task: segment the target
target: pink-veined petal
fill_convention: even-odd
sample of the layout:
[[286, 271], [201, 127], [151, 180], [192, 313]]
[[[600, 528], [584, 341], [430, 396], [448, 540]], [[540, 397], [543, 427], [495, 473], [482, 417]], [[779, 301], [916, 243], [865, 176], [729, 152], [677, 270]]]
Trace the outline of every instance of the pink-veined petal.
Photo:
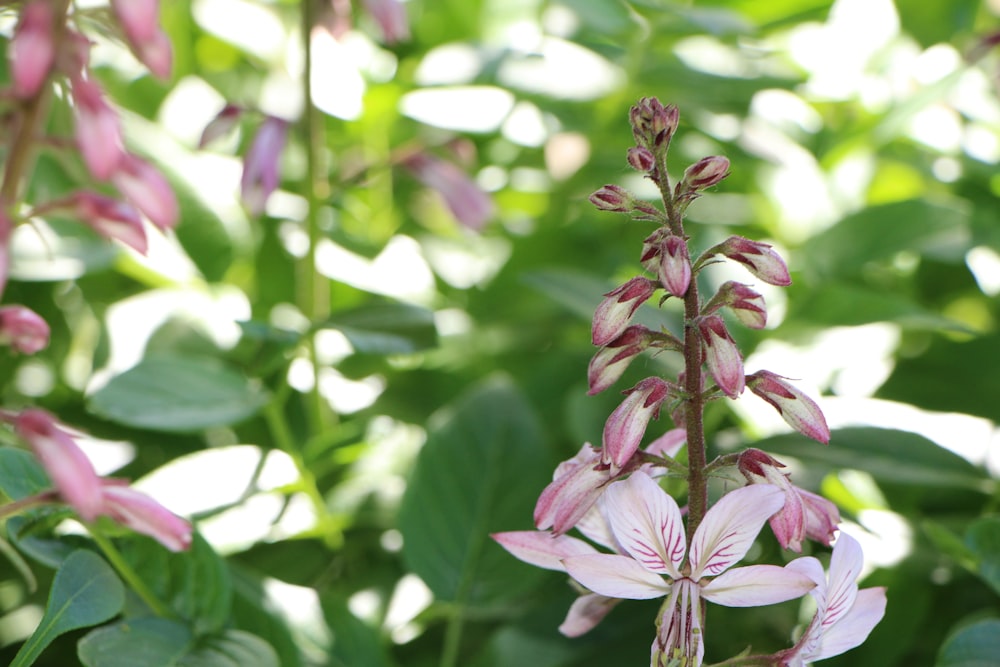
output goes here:
[[546, 569], [561, 571], [566, 571], [561, 560], [574, 556], [597, 554], [597, 550], [582, 540], [563, 535], [556, 536], [544, 531], [511, 531], [490, 534], [492, 538], [506, 550], [520, 560], [529, 564]]
[[586, 458], [572, 465], [560, 464], [563, 472], [540, 493], [534, 512], [534, 521], [537, 528], [542, 529], [552, 528], [555, 533], [560, 534], [570, 530], [586, 513], [602, 493], [604, 484], [608, 479], [608, 470], [595, 470], [595, 466], [599, 463], [599, 456], [595, 451], [592, 458]]
[[838, 655], [858, 646], [865, 641], [873, 629], [884, 616], [886, 604], [886, 591], [882, 586], [859, 591], [852, 607], [848, 613], [840, 617], [840, 621], [823, 632], [819, 646], [813, 655], [808, 658], [813, 662]]
[[786, 601], [804, 595], [816, 586], [815, 582], [800, 572], [773, 565], [757, 565], [731, 569], [711, 581], [702, 587], [702, 598], [724, 606], [739, 607], [762, 606]]
[[733, 490], [721, 498], [709, 511], [695, 532], [690, 549], [691, 578], [696, 580], [704, 576], [716, 576], [743, 558], [766, 521], [776, 512], [781, 509], [785, 501], [785, 494], [778, 488], [771, 485], [753, 485]]
[[822, 608], [825, 604], [826, 574], [821, 563], [815, 557], [800, 557], [792, 561], [786, 565], [786, 569], [792, 570], [800, 573], [810, 578], [817, 586], [809, 592], [816, 599], [818, 607]]
[[636, 471], [626, 480], [614, 483], [606, 490], [605, 501], [608, 521], [615, 536], [626, 552], [651, 572], [668, 575], [675, 579], [680, 577], [678, 570], [684, 559], [686, 548], [686, 541], [681, 513], [675, 501], [665, 492], [645, 473]]
[[618, 553], [623, 553], [622, 549], [608, 523], [603, 506], [604, 502], [603, 494], [575, 525], [576, 530], [592, 541]]
[[836, 623], [852, 608], [858, 591], [857, 580], [863, 565], [863, 553], [859, 543], [848, 534], [842, 533], [834, 547], [829, 567], [826, 606], [820, 608], [823, 618], [823, 627], [827, 628]]
[[559, 627], [559, 632], [568, 637], [578, 637], [589, 631], [599, 623], [621, 600], [593, 593], [579, 596], [571, 606], [564, 621]]
[[670, 582], [647, 570], [635, 560], [625, 556], [605, 554], [572, 556], [564, 560], [565, 569], [572, 577], [589, 590], [608, 597], [632, 599], [650, 599], [663, 596], [670, 591]]

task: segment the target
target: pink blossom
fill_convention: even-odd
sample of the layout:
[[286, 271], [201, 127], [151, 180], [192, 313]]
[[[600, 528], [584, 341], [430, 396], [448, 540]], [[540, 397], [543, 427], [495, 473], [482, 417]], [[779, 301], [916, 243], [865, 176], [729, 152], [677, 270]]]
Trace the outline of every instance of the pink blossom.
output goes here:
[[828, 573], [824, 574], [822, 567], [817, 559], [810, 557], [798, 559], [786, 566], [808, 577], [817, 585], [810, 593], [817, 602], [817, 611], [810, 625], [794, 647], [778, 654], [781, 667], [798, 667], [839, 655], [862, 644], [885, 614], [886, 594], [884, 586], [859, 590], [856, 581], [863, 564], [863, 554], [859, 544], [850, 535], [841, 534], [833, 550]]
[[111, 5], [121, 24], [130, 45], [137, 58], [161, 79], [169, 79], [172, 65], [172, 49], [169, 39], [159, 26], [159, 0], [111, 0]]
[[73, 194], [74, 213], [77, 217], [105, 238], [118, 240], [145, 255], [147, 248], [147, 239], [138, 210], [128, 203], [88, 191]]
[[392, 44], [409, 40], [410, 36], [409, 26], [405, 6], [398, 0], [364, 0], [365, 9], [375, 21], [382, 33], [385, 43]]
[[779, 489], [766, 485], [745, 487], [732, 491], [715, 504], [698, 527], [688, 548], [682, 516], [676, 502], [643, 472], [635, 472], [626, 480], [613, 483], [604, 494], [606, 519], [624, 555], [599, 553], [570, 556], [563, 560], [568, 574], [590, 591], [610, 598], [647, 599], [668, 596], [651, 650], [654, 666], [678, 656], [692, 667], [701, 667], [704, 653], [704, 635], [701, 625], [703, 610], [702, 599], [732, 607], [760, 606], [794, 599], [817, 585], [807, 576], [788, 567], [761, 565], [729, 569], [745, 556], [765, 521], [781, 508], [785, 498]]
[[464, 226], [474, 230], [480, 229], [493, 217], [495, 209], [492, 199], [461, 170], [456, 165], [425, 153], [416, 153], [403, 159], [402, 164], [417, 180], [434, 190], [441, 196], [454, 217]]
[[627, 328], [616, 338], [600, 349], [591, 360], [588, 367], [588, 376], [589, 394], [594, 395], [606, 389], [619, 379], [633, 359], [652, 344], [655, 333], [641, 325], [632, 325]]
[[50, 330], [48, 325], [44, 319], [29, 308], [20, 305], [0, 306], [0, 344], [9, 345], [18, 352], [29, 355], [34, 354], [46, 347], [49, 342]]
[[692, 276], [691, 264], [686, 241], [680, 237], [671, 234], [663, 241], [660, 255], [659, 274], [660, 281], [666, 290], [672, 295], [682, 299], [687, 292]]
[[806, 436], [825, 444], [829, 443], [830, 433], [824, 416], [818, 405], [810, 398], [787, 382], [785, 378], [765, 370], [761, 370], [746, 377], [747, 385], [751, 391], [772, 405], [792, 428]]
[[236, 105], [230, 104], [226, 104], [222, 110], [206, 125], [199, 141], [198, 147], [203, 148], [214, 141], [226, 135], [234, 129], [243, 113], [243, 109]]
[[778, 286], [786, 286], [791, 284], [791, 278], [784, 260], [773, 249], [771, 245], [737, 236], [733, 236], [706, 252], [705, 255], [721, 254], [744, 265], [752, 274], [770, 284]]
[[84, 520], [91, 521], [103, 512], [103, 495], [101, 482], [89, 460], [73, 439], [49, 413], [39, 409], [28, 409], [19, 414], [15, 422], [15, 427], [20, 436], [29, 444], [61, 496]]
[[89, 170], [94, 177], [100, 180], [107, 180], [117, 171], [124, 157], [121, 130], [118, 116], [105, 100], [100, 86], [92, 80], [76, 77], [71, 80], [71, 90], [75, 106], [76, 141]]
[[751, 448], [742, 452], [738, 459], [738, 469], [751, 484], [771, 484], [782, 490], [786, 497], [784, 508], [769, 519], [772, 530], [782, 547], [801, 553], [803, 540], [808, 537], [828, 546], [832, 541], [840, 519], [839, 511], [833, 503], [817, 495], [799, 488], [791, 483], [787, 474], [780, 472], [779, 468], [785, 467], [782, 463], [760, 450]]
[[258, 216], [264, 212], [267, 200], [280, 184], [280, 159], [287, 137], [288, 125], [286, 121], [269, 115], [259, 128], [245, 157], [241, 185], [241, 194], [244, 203], [251, 215]]
[[178, 223], [179, 211], [178, 203], [172, 188], [164, 176], [152, 165], [132, 154], [124, 154], [119, 170], [113, 176], [113, 181], [118, 190], [158, 228], [164, 230], [174, 227]]
[[744, 389], [744, 372], [741, 354], [735, 342], [728, 332], [722, 319], [716, 315], [710, 315], [699, 319], [698, 326], [705, 348], [706, 362], [709, 372], [719, 388], [731, 398], [736, 398]]
[[56, 50], [53, 38], [53, 14], [51, 4], [44, 0], [35, 0], [23, 6], [19, 22], [9, 46], [10, 65], [15, 94], [22, 99], [32, 97], [40, 91], [55, 61]]
[[599, 346], [605, 346], [622, 334], [628, 326], [631, 319], [638, 308], [654, 293], [658, 286], [656, 282], [643, 277], [636, 277], [612, 291], [605, 294], [605, 298], [597, 307], [592, 326], [592, 344]]
[[134, 531], [154, 538], [170, 551], [179, 552], [187, 549], [191, 546], [193, 528], [190, 523], [174, 514], [147, 495], [125, 484], [119, 484], [111, 480], [105, 480], [103, 487], [103, 503], [102, 512], [120, 524]]
[[606, 421], [603, 433], [602, 463], [610, 464], [612, 472], [620, 470], [632, 457], [638, 448], [650, 420], [658, 417], [661, 403], [670, 396], [672, 386], [658, 377], [650, 377], [641, 381], [634, 387], [626, 392], [628, 396], [612, 413]]

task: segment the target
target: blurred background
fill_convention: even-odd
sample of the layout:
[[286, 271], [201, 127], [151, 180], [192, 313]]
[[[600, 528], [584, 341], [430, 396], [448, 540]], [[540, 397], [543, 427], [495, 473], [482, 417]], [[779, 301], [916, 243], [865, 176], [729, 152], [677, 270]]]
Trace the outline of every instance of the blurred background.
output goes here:
[[[676, 374], [682, 362], [670, 353], [637, 359], [613, 391], [587, 397], [591, 318], [602, 294], [641, 272], [637, 259], [650, 226], [592, 208], [587, 195], [609, 182], [655, 201], [651, 184], [627, 166], [629, 106], [647, 95], [679, 106], [682, 120], [670, 152], [673, 175], [707, 154], [729, 157], [732, 175], [690, 207], [686, 230], [702, 250], [734, 233], [774, 244], [788, 262], [794, 283], [786, 290], [762, 285], [738, 267], [720, 265], [704, 272], [705, 292], [729, 278], [754, 283], [768, 301], [768, 328], [758, 332], [732, 326], [750, 371], [766, 369], [790, 378], [819, 401], [834, 432], [828, 448], [792, 434], [772, 409], [752, 395], [709, 406], [710, 457], [752, 444], [788, 463], [796, 483], [834, 500], [867, 554], [867, 585], [889, 585], [887, 616], [865, 645], [829, 665], [959, 665], [967, 648], [1000, 656], [1000, 522], [997, 518], [1000, 402], [1000, 173], [1000, 4], [994, 0], [698, 0], [409, 0], [403, 25], [379, 21], [378, 2], [315, 2], [310, 57], [306, 58], [302, 5], [288, 0], [179, 0], [162, 4], [162, 22], [174, 45], [174, 70], [166, 83], [149, 77], [119, 39], [97, 40], [90, 63], [122, 113], [127, 144], [165, 171], [181, 202], [181, 223], [173, 233], [152, 236], [146, 257], [55, 218], [15, 234], [7, 297], [43, 313], [53, 330], [51, 346], [36, 357], [0, 357], [5, 405], [40, 404], [94, 437], [84, 445], [102, 472], [129, 477], [176, 512], [192, 517], [231, 571], [234, 593], [231, 624], [269, 640], [284, 665], [540, 667], [645, 664], [657, 603], [622, 603], [592, 634], [567, 640], [556, 630], [575, 594], [564, 576], [519, 563], [487, 538], [491, 531], [529, 529], [535, 500], [558, 462], [594, 442], [625, 389], [649, 374]], [[709, 608], [707, 661], [720, 661], [753, 644], [755, 652], [778, 650], [808, 615], [796, 601], [761, 610]], [[257, 130], [268, 116], [290, 122], [278, 187], [258, 217], [240, 201], [241, 166]], [[0, 662], [31, 632], [45, 602], [4, 565], [0, 567]], [[63, 191], [81, 169], [54, 151], [41, 152], [30, 190], [38, 199]], [[201, 132], [228, 102], [245, 110], [230, 131], [200, 149]], [[678, 331], [679, 310], [650, 303], [637, 321]], [[102, 26], [105, 4], [76, 1], [80, 24]], [[73, 643], [54, 646], [39, 665], [76, 665]], [[765, 534], [751, 557], [768, 562], [789, 560]], [[69, 114], [55, 110], [48, 130], [70, 134]], [[647, 438], [673, 427], [664, 414]], [[0, 10], [9, 37], [14, 14]]]

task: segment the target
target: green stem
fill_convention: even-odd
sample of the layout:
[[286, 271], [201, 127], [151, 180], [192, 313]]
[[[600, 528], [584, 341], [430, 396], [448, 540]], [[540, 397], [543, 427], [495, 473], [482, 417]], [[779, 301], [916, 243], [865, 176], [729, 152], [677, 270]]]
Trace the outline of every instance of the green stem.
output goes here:
[[170, 618], [176, 615], [153, 593], [130, 565], [126, 561], [111, 541], [92, 526], [88, 526], [88, 531], [107, 559], [126, 583], [157, 616]]

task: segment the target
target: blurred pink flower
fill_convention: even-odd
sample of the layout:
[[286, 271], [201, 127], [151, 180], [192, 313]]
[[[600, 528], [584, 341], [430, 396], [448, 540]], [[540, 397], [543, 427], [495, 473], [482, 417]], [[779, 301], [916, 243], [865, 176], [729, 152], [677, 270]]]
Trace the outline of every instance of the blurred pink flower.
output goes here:
[[22, 99], [32, 97], [39, 92], [55, 61], [56, 50], [53, 38], [53, 14], [51, 4], [45, 0], [35, 0], [24, 5], [21, 11], [21, 17], [9, 46], [10, 65], [15, 94]]
[[243, 112], [242, 108], [236, 105], [230, 104], [226, 104], [222, 110], [206, 125], [201, 136], [198, 144], [198, 148], [203, 148], [212, 142], [226, 135], [234, 129]]
[[76, 192], [71, 199], [76, 217], [106, 238], [118, 240], [145, 255], [147, 248], [147, 238], [138, 210], [131, 204], [89, 191]]
[[264, 213], [267, 200], [280, 183], [280, 159], [287, 137], [288, 123], [280, 118], [268, 116], [259, 128], [245, 157], [241, 185], [241, 194], [244, 204], [251, 215], [258, 216]]
[[17, 305], [0, 307], [0, 344], [9, 345], [15, 350], [23, 354], [34, 354], [46, 347], [49, 342], [50, 330], [48, 325], [42, 317], [25, 306]]
[[406, 41], [410, 38], [409, 25], [405, 6], [398, 0], [364, 0], [364, 6], [369, 15], [373, 18], [382, 33], [384, 42], [391, 45], [399, 42]]
[[137, 58], [144, 64], [160, 79], [169, 79], [172, 67], [172, 48], [169, 39], [159, 26], [159, 0], [111, 0], [111, 5], [121, 24], [130, 45]]
[[479, 230], [494, 215], [494, 205], [491, 198], [460, 169], [453, 164], [425, 153], [416, 153], [403, 159], [402, 163], [414, 176], [420, 182], [436, 191], [441, 195], [450, 211], [459, 222], [470, 229]]
[[86, 164], [92, 175], [99, 180], [108, 180], [116, 171], [123, 160], [124, 154], [121, 131], [118, 115], [105, 101], [102, 90], [98, 84], [91, 80], [75, 76], [71, 82], [71, 90], [75, 106], [75, 133], [76, 141]]
[[164, 230], [174, 227], [178, 223], [179, 211], [177, 199], [170, 185], [164, 176], [152, 165], [132, 154], [124, 154], [119, 168], [113, 175], [113, 182], [120, 192], [159, 229]]
[[133, 531], [150, 536], [158, 541], [169, 550], [176, 552], [188, 549], [191, 545], [193, 529], [190, 523], [174, 514], [147, 495], [117, 480], [104, 480], [103, 489], [103, 506], [102, 513]]

